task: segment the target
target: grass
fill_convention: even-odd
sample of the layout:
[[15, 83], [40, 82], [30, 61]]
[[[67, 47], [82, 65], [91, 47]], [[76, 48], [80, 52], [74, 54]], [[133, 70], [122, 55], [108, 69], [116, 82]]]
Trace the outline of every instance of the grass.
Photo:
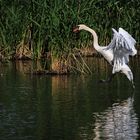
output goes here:
[[25, 0], [24, 2], [20, 0], [13, 0], [10, 4], [8, 0], [1, 0], [1, 11], [0, 34], [0, 54], [4, 56], [9, 58], [9, 55], [12, 55], [16, 53], [17, 47], [23, 40], [25, 32], [27, 31], [30, 26], [30, 37], [28, 41], [30, 42], [30, 51], [32, 47], [32, 59], [40, 59], [45, 52], [51, 52], [52, 56], [57, 58], [63, 56], [61, 55], [65, 53], [68, 57], [73, 48], [78, 48], [89, 45], [92, 39], [92, 37], [87, 33], [83, 32], [78, 35], [74, 34], [72, 31], [73, 26], [82, 23], [86, 24], [96, 30], [99, 36], [99, 43], [105, 45], [110, 41], [112, 32], [111, 31], [111, 27], [116, 28], [122, 27], [128, 31], [136, 40], [139, 45], [140, 39], [139, 25], [140, 5], [140, 0], [131, 1], [125, 2], [127, 1], [113, 0], [106, 1], [100, 0], [77, 0], [79, 1], [69, 0]]

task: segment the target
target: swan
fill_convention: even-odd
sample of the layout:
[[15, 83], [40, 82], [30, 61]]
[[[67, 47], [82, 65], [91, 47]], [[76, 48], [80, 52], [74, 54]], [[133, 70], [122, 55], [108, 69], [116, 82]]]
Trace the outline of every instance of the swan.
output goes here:
[[99, 46], [98, 41], [98, 37], [95, 31], [87, 26], [83, 24], [78, 24], [73, 30], [73, 32], [79, 32], [80, 30], [84, 30], [89, 32], [92, 34], [94, 41], [93, 40], [93, 45], [96, 51], [100, 53], [107, 61], [113, 67], [111, 76], [106, 80], [101, 80], [101, 82], [110, 82], [116, 73], [120, 72], [126, 75], [126, 76], [132, 84], [132, 87], [135, 88], [134, 82], [133, 79], [133, 74], [129, 66], [128, 65], [129, 60], [129, 56], [133, 56], [137, 54], [137, 51], [135, 47], [136, 42], [134, 38], [126, 31], [122, 28], [119, 28], [118, 32], [113, 28], [112, 27], [113, 34], [113, 38], [109, 44], [108, 46]]

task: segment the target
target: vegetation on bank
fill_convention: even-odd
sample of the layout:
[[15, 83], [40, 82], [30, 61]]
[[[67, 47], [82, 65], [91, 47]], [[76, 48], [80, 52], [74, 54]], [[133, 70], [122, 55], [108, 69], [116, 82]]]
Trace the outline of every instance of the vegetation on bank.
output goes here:
[[[102, 0], [64, 0], [23, 0], [13, 0], [9, 2], [9, 0], [1, 0], [0, 4], [1, 8], [0, 15], [1, 15], [0, 28], [0, 58], [17, 59], [29, 58], [34, 59], [39, 59], [42, 57], [50, 56], [54, 58], [58, 58], [61, 60], [63, 58], [69, 58], [70, 54], [74, 53], [73, 48], [77, 48], [90, 46], [92, 41], [92, 37], [87, 33], [83, 32], [77, 35], [72, 32], [72, 28], [79, 23], [83, 23], [91, 27], [96, 30], [99, 36], [99, 40], [100, 44], [107, 44], [110, 40], [112, 32], [111, 29], [112, 27], [116, 28], [122, 27], [131, 33], [138, 43], [140, 42], [139, 22], [140, 8], [140, 0], [131, 0], [127, 1], [119, 0], [110, 0], [106, 1]], [[66, 55], [67, 53], [67, 57], [63, 56], [63, 54]], [[73, 55], [70, 56], [73, 57]]]

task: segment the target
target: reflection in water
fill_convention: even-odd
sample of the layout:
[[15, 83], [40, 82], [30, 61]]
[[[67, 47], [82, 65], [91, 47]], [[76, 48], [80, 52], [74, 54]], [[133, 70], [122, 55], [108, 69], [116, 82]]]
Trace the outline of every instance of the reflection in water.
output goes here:
[[[138, 136], [138, 119], [135, 112], [133, 107], [133, 103], [134, 99], [130, 97], [128, 99], [118, 103], [114, 103], [113, 105], [103, 112], [98, 113], [94, 113], [93, 116], [95, 120], [94, 124], [92, 124], [92, 128], [91, 128], [93, 131], [91, 135], [92, 136], [86, 135], [85, 131], [86, 129], [81, 128], [81, 137], [84, 137], [84, 139], [91, 139], [91, 138], [95, 140], [105, 139], [110, 140], [136, 140]], [[83, 135], [83, 131], [84, 129], [84, 133]]]
[[140, 78], [140, 67], [134, 63], [136, 89], [135, 92], [135, 103], [133, 97], [125, 100], [129, 95], [129, 88], [125, 78], [114, 77], [117, 78], [110, 85], [106, 84], [99, 84], [98, 79], [107, 75], [108, 75], [110, 69], [106, 68], [107, 66], [105, 62], [98, 59], [88, 59], [88, 62], [92, 68], [93, 72], [93, 75], [76, 75], [46, 76], [27, 74], [35, 68], [40, 68], [31, 62], [24, 62], [8, 63], [4, 65], [0, 64], [0, 136], [0, 140], [74, 140], [115, 140], [134, 140], [138, 137], [137, 133], [139, 133], [138, 123], [140, 116], [140, 112], [139, 108], [140, 104]]
[[32, 64], [33, 66], [33, 62], [31, 61], [16, 61], [15, 64], [16, 70], [22, 73], [31, 73], [31, 71], [33, 68]]

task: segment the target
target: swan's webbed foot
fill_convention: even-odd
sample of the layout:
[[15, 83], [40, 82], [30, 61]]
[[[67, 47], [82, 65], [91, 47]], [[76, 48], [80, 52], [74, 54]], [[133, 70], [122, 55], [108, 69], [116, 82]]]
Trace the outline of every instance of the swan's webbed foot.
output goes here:
[[100, 79], [99, 82], [101, 83], [105, 83], [107, 81], [104, 79]]
[[100, 79], [100, 81], [98, 82], [103, 83], [110, 83], [112, 80], [115, 74], [112, 74], [108, 79], [104, 80], [105, 79]]
[[99, 82], [102, 83], [108, 83], [112, 81], [108, 79], [107, 80], [103, 79], [102, 79], [100, 79]]

